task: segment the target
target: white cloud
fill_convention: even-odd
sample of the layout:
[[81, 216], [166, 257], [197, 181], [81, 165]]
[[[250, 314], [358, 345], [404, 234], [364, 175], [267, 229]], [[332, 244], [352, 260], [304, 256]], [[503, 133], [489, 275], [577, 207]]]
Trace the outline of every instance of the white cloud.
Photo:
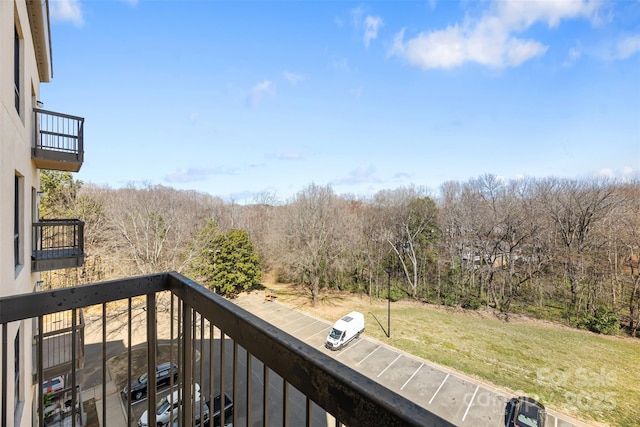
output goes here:
[[275, 85], [270, 81], [266, 80], [257, 84], [252, 88], [248, 97], [247, 101], [250, 106], [255, 106], [259, 104], [262, 100], [265, 95], [275, 95]]
[[558, 26], [563, 19], [574, 19], [580, 17], [595, 19], [601, 3], [597, 0], [537, 1], [499, 0], [491, 3], [491, 7], [478, 19], [467, 17], [462, 23], [449, 26], [445, 29], [422, 32], [416, 36], [405, 41], [405, 29], [396, 34], [389, 55], [402, 57], [411, 65], [426, 69], [458, 67], [468, 62], [474, 62], [488, 67], [497, 68], [516, 67], [533, 58], [544, 55], [549, 47], [536, 40], [520, 38], [515, 35], [524, 32], [537, 23], [544, 23], [553, 28]]
[[381, 181], [375, 177], [376, 169], [374, 166], [371, 165], [367, 167], [359, 167], [353, 170], [351, 170], [347, 176], [330, 181], [330, 185], [340, 186], [343, 185], [353, 185], [373, 182], [374, 184]]
[[611, 179], [616, 177], [616, 172], [609, 168], [603, 168], [596, 173], [597, 176]]
[[640, 34], [638, 35], [628, 36], [618, 41], [614, 55], [616, 59], [626, 59], [639, 52], [640, 52]]
[[280, 152], [276, 154], [275, 153], [275, 158], [279, 160], [297, 160], [301, 158], [300, 154], [296, 152]]
[[602, 6], [602, 0], [578, 0], [544, 1], [500, 0], [493, 3], [496, 15], [507, 27], [517, 31], [525, 30], [538, 22], [546, 23], [551, 28], [555, 28], [559, 25], [561, 20], [582, 17], [592, 19], [597, 19], [597, 12]]
[[353, 71], [350, 66], [348, 60], [349, 59], [343, 58], [337, 60], [333, 60], [329, 65], [334, 70], [342, 72], [349, 73]]
[[286, 71], [284, 71], [283, 74], [284, 78], [293, 86], [296, 86], [298, 82], [304, 80], [304, 77], [300, 75]]
[[596, 172], [594, 176], [611, 179], [621, 179], [623, 180], [640, 178], [640, 176], [637, 169], [629, 166], [626, 166], [621, 169], [616, 170], [609, 168], [603, 168]]
[[84, 24], [83, 16], [79, 0], [54, 0], [49, 3], [50, 9], [50, 15], [53, 22], [72, 22], [75, 26], [80, 27]]
[[582, 50], [578, 47], [574, 47], [569, 49], [568, 53], [567, 58], [563, 64], [565, 66], [570, 66], [572, 65], [582, 57]]
[[359, 87], [353, 88], [349, 90], [349, 94], [355, 97], [355, 98], [359, 98], [361, 96], [363, 88], [361, 86]]
[[358, 6], [358, 7], [351, 10], [350, 13], [352, 17], [353, 22], [353, 26], [356, 28], [360, 27], [362, 21], [361, 17], [362, 17], [365, 11], [363, 5]]
[[236, 175], [237, 173], [236, 169], [212, 168], [189, 168], [185, 169], [179, 169], [173, 172], [167, 174], [164, 178], [164, 182], [175, 183], [184, 183], [205, 181], [215, 175]]
[[371, 40], [373, 40], [377, 38], [379, 28], [384, 24], [381, 18], [368, 15], [364, 21], [364, 34], [363, 38], [364, 42], [366, 48], [368, 48]]
[[350, 10], [350, 13], [353, 27], [359, 32], [363, 29], [363, 41], [367, 49], [369, 47], [371, 40], [375, 40], [377, 38], [379, 29], [383, 26], [383, 21], [381, 17], [369, 15], [365, 15], [365, 7], [361, 5], [356, 8]]

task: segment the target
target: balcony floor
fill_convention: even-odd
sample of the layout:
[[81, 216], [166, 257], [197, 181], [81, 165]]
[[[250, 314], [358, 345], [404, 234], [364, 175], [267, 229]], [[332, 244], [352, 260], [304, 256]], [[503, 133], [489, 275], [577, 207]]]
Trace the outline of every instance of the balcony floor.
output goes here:
[[34, 251], [32, 255], [36, 260], [48, 260], [66, 258], [78, 257], [83, 255], [79, 248], [65, 248], [61, 249], [54, 249]]

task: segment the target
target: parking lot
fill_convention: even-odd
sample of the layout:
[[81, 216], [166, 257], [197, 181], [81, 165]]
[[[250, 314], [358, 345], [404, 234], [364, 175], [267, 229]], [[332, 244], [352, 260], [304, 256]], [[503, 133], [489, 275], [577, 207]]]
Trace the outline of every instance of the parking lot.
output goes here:
[[[219, 333], [215, 333], [212, 343], [208, 333], [201, 345], [200, 340], [196, 340], [196, 348], [203, 353], [197, 354], [194, 376], [200, 387], [201, 394], [206, 401], [210, 395], [210, 389], [214, 390], [213, 395], [220, 395], [221, 366], [220, 361], [221, 350]], [[263, 425], [263, 396], [265, 380], [263, 363], [252, 357], [251, 368], [251, 385], [253, 402], [261, 402], [248, 407], [246, 393], [240, 391], [233, 402], [234, 411], [237, 418], [237, 425], [241, 426], [250, 425]], [[284, 425], [283, 420], [282, 402], [283, 398], [283, 379], [274, 372], [270, 372], [268, 379], [267, 425]], [[306, 397], [293, 387], [288, 390], [288, 399], [289, 407], [287, 418], [290, 426], [306, 425]], [[238, 370], [236, 378], [238, 390], [246, 390], [247, 376], [247, 353], [239, 350], [238, 356]], [[135, 426], [142, 415], [148, 408], [149, 403], [147, 396], [137, 401], [132, 402], [130, 426]], [[313, 404], [313, 426], [328, 426], [327, 417], [324, 410]], [[224, 371], [228, 373], [233, 371], [233, 346], [225, 345], [225, 366]], [[224, 391], [231, 396], [233, 392], [234, 380], [233, 375], [224, 375]], [[168, 386], [160, 386], [156, 393], [156, 403], [160, 401], [171, 393], [172, 389]], [[127, 398], [118, 389], [118, 401], [125, 419], [127, 418]], [[213, 359], [209, 356], [213, 345]], [[231, 416], [225, 420], [231, 422]]]
[[[332, 352], [324, 347], [324, 342], [332, 324], [276, 302], [265, 302], [261, 295], [256, 293], [241, 296], [235, 302], [242, 307], [319, 350], [328, 354], [352, 368], [453, 423], [460, 426], [497, 426], [504, 425], [504, 413], [507, 402], [512, 396], [496, 388], [469, 378], [462, 374], [406, 353], [366, 336], [366, 331], [361, 337], [339, 351]], [[548, 410], [547, 425], [555, 427], [585, 426], [585, 424]], [[366, 319], [370, 328], [373, 319]]]

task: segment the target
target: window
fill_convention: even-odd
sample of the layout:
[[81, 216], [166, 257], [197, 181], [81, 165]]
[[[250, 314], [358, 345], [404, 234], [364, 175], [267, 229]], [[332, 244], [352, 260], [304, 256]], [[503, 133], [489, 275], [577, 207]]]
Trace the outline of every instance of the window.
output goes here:
[[16, 268], [20, 263], [20, 202], [20, 178], [16, 174], [15, 178], [14, 201], [14, 259]]
[[20, 401], [20, 373], [21, 369], [20, 346], [20, 328], [19, 328], [14, 341], [14, 358], [15, 356], [14, 365], [14, 373], [15, 375], [14, 380], [14, 384], [15, 407], [17, 407]]
[[18, 31], [17, 26], [14, 26], [14, 31], [15, 35], [14, 42], [14, 79], [15, 101], [15, 105], [16, 111], [20, 114], [20, 57], [20, 40]]

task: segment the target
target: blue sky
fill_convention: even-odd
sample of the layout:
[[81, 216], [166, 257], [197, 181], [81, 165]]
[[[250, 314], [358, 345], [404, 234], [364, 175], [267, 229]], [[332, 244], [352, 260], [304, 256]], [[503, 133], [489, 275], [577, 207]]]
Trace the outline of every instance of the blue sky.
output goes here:
[[130, 1], [50, 0], [54, 79], [41, 87], [41, 100], [47, 109], [85, 117], [85, 161], [77, 179], [114, 188], [149, 183], [199, 191], [240, 203], [251, 203], [257, 194], [269, 193], [284, 202], [311, 183], [331, 186], [336, 193], [368, 197], [379, 190], [414, 185], [436, 190], [447, 180], [465, 181], [487, 173], [513, 180], [522, 177], [589, 178], [603, 176], [619, 178], [638, 177], [640, 170], [640, 1], [573, 0], [561, 1], [381, 1], [359, 2], [327, 1]]

